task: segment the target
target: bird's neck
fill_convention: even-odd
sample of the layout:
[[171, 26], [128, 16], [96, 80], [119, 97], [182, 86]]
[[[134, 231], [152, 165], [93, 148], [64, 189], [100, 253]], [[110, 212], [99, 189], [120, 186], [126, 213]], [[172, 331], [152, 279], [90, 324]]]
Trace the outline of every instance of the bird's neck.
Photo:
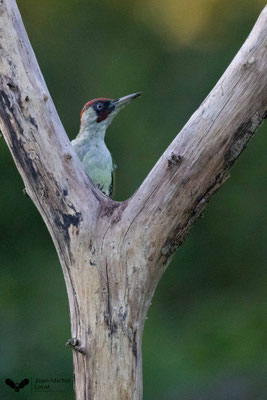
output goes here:
[[99, 141], [104, 141], [106, 130], [106, 126], [103, 124], [97, 124], [93, 123], [95, 124], [81, 124], [79, 132], [77, 139], [88, 142]]
[[97, 126], [89, 124], [87, 126], [81, 125], [79, 133], [76, 138], [72, 141], [72, 145], [73, 145], [81, 161], [87, 153], [91, 151], [94, 153], [98, 152], [102, 153], [108, 151], [104, 141], [105, 136], [106, 128], [105, 126]]

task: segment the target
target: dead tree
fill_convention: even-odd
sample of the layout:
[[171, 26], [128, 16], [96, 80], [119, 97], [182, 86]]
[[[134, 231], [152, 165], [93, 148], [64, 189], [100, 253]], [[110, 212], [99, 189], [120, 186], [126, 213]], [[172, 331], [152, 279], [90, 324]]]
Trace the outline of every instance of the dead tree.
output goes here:
[[116, 202], [106, 197], [94, 187], [85, 173], [71, 145], [57, 114], [24, 28], [15, 0], [0, 0], [0, 111], [1, 129], [29, 195], [43, 218], [51, 235], [59, 257], [66, 283], [70, 307], [76, 396], [77, 400], [142, 400], [142, 363], [141, 344], [145, 318], [155, 289], [174, 252], [183, 242], [193, 222], [197, 219], [211, 196], [226, 179], [232, 166], [266, 116], [267, 104], [267, 6], [262, 12], [247, 40], [217, 84], [159, 160], [135, 194], [126, 201]]

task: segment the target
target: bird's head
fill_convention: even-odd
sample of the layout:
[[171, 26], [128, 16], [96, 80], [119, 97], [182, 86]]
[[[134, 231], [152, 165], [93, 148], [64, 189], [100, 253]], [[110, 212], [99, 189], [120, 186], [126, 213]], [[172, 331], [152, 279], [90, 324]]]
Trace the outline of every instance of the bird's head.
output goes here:
[[134, 99], [140, 96], [142, 92], [138, 92], [117, 99], [101, 98], [94, 99], [86, 103], [81, 112], [80, 119], [81, 126], [79, 132], [93, 129], [95, 131], [105, 131], [108, 126], [109, 126], [113, 119], [119, 112], [121, 110]]

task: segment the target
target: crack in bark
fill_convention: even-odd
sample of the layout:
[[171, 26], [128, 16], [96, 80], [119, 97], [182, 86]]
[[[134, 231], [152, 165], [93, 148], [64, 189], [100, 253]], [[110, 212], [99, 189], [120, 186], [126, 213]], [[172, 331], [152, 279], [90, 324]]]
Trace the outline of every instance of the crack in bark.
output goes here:
[[254, 134], [259, 128], [266, 117], [266, 112], [264, 112], [262, 116], [256, 113], [247, 121], [243, 122], [237, 129], [233, 136], [232, 144], [231, 144], [229, 149], [226, 153], [224, 157], [225, 164], [224, 165], [224, 169], [227, 170], [231, 168], [236, 160], [245, 149], [250, 140]]
[[109, 335], [112, 339], [112, 335], [116, 332], [117, 332], [117, 324], [113, 321], [112, 316], [111, 297], [110, 284], [108, 272], [108, 264], [106, 260], [105, 270], [106, 272], [106, 276], [107, 296], [107, 310], [104, 316], [104, 320], [110, 331]]
[[138, 361], [137, 342], [137, 328], [133, 328], [133, 326], [130, 326], [128, 330], [128, 332], [127, 336], [131, 346], [132, 352], [135, 360], [135, 364], [136, 366]]
[[70, 226], [74, 226], [74, 227], [78, 228], [81, 221], [82, 221], [82, 217], [81, 213], [76, 211], [74, 207], [72, 207], [75, 213], [71, 214], [67, 213], [62, 213], [62, 211], [61, 210], [57, 210], [57, 214], [55, 215], [54, 220], [55, 224], [59, 230], [63, 232], [65, 241], [67, 243], [71, 242], [70, 241], [70, 237], [69, 230]]

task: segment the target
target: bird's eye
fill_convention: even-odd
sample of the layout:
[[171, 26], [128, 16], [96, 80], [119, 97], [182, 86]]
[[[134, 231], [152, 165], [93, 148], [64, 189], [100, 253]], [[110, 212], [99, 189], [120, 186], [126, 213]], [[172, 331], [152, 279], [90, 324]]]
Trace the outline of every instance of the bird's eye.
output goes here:
[[103, 104], [102, 103], [98, 103], [96, 106], [97, 109], [100, 110], [103, 108]]

